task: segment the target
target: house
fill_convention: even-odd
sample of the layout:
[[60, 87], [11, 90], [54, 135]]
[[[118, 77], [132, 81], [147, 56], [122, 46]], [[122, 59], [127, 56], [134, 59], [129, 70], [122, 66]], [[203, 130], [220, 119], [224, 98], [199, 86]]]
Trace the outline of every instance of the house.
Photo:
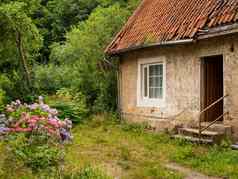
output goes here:
[[139, 6], [119, 33], [107, 48], [106, 53], [111, 56], [118, 56], [120, 64], [119, 77], [119, 104], [123, 117], [129, 120], [138, 122], [147, 121], [158, 130], [167, 130], [178, 128], [179, 134], [193, 133], [197, 137], [201, 138], [201, 135], [210, 136], [215, 135], [222, 131], [227, 134], [231, 135], [234, 140], [238, 139], [238, 0], [143, 0]]

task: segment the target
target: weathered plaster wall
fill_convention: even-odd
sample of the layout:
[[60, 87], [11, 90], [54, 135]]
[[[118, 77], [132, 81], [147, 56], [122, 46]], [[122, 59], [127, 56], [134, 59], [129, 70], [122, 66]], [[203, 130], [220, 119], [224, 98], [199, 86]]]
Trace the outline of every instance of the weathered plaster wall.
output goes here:
[[[237, 138], [238, 136], [238, 35], [232, 35], [225, 37], [215, 38], [207, 40], [202, 40], [192, 44], [166, 47], [155, 47], [128, 53], [123, 55], [121, 59], [121, 105], [122, 111], [127, 119], [135, 121], [145, 121], [152, 120], [154, 124], [158, 122], [161, 128], [168, 128], [176, 119], [182, 123], [189, 123], [194, 120], [197, 120], [197, 117], [200, 110], [200, 67], [201, 57], [216, 55], [223, 55], [224, 59], [224, 94], [230, 94], [229, 98], [225, 100], [224, 109], [230, 111], [230, 116], [232, 120], [225, 120], [225, 123], [232, 124], [235, 134], [237, 130]], [[138, 59], [142, 58], [159, 57], [162, 56], [166, 57], [166, 103], [164, 107], [145, 108], [141, 107], [137, 107], [137, 81]]]

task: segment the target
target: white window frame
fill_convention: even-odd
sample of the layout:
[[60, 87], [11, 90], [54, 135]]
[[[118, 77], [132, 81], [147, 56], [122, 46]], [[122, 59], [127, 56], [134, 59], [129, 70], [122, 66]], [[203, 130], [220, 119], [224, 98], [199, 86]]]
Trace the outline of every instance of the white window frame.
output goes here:
[[[156, 57], [152, 58], [148, 58], [138, 59], [138, 65], [137, 84], [137, 106], [140, 107], [161, 107], [165, 106], [166, 92], [166, 61], [165, 57]], [[144, 97], [143, 92], [144, 94], [144, 85], [142, 84], [143, 82], [143, 66], [150, 65], [159, 65], [162, 64], [163, 66], [163, 82], [162, 87], [163, 93], [162, 91], [163, 97], [161, 98], [155, 98], [153, 99], [148, 97]], [[148, 94], [149, 96], [149, 92], [148, 90]]]

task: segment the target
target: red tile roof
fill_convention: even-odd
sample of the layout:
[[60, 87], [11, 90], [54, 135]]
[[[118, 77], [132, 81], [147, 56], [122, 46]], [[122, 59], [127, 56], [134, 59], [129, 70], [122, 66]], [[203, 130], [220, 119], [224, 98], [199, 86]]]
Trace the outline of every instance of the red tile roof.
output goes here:
[[143, 44], [147, 42], [160, 43], [168, 41], [187, 39], [190, 39], [195, 37], [199, 31], [205, 28], [210, 28], [232, 23], [238, 21], [238, 0], [143, 0], [141, 4], [130, 18], [126, 24], [107, 48], [105, 53], [113, 54], [130, 47], [135, 47]]

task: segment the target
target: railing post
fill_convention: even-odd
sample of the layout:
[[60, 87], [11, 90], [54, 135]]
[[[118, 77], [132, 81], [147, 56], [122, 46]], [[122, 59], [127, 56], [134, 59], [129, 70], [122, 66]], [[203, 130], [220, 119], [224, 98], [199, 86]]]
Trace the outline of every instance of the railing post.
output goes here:
[[201, 114], [199, 117], [199, 143], [201, 143], [201, 127], [202, 129], [201, 122]]

